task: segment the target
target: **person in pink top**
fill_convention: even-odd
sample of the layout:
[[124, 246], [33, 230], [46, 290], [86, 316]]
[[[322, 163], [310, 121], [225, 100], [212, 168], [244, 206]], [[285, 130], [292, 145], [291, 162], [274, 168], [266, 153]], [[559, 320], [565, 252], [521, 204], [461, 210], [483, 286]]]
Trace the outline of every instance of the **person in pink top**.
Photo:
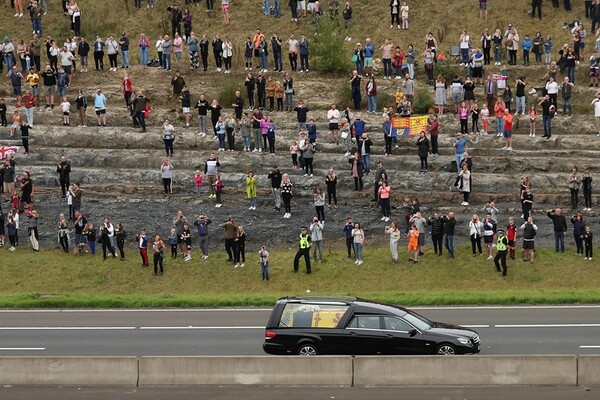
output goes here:
[[262, 119], [260, 122], [260, 126], [263, 142], [263, 148], [266, 153], [267, 150], [267, 143], [268, 129], [271, 123], [270, 122], [266, 114], [264, 114]]
[[386, 180], [382, 180], [381, 185], [378, 190], [379, 201], [382, 213], [382, 217], [381, 220], [387, 222], [390, 220], [391, 210], [390, 199], [390, 195], [391, 189]]
[[384, 44], [380, 46], [380, 50], [382, 50], [382, 59], [384, 71], [384, 75], [383, 79], [391, 79], [392, 73], [392, 59], [393, 45], [389, 39], [385, 39]]
[[182, 38], [180, 36], [179, 32], [176, 32], [174, 37], [172, 46], [175, 57], [176, 59], [178, 69], [182, 68], [182, 60], [183, 42]]
[[468, 134], [468, 120], [470, 113], [470, 111], [465, 102], [463, 101], [459, 107], [458, 110], [458, 116], [460, 123], [460, 130], [462, 134]]

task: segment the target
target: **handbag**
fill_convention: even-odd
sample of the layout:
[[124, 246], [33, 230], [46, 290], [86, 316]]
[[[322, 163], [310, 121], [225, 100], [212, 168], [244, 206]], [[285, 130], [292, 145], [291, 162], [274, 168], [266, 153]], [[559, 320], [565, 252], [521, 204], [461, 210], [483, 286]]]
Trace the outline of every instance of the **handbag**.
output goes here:
[[358, 58], [357, 54], [353, 54], [352, 57], [351, 61], [354, 63], [358, 62]]

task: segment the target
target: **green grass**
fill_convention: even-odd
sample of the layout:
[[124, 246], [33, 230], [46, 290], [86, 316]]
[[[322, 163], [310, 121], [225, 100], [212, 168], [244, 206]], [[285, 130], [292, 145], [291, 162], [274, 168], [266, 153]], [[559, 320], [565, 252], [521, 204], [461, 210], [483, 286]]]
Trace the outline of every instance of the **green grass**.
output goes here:
[[324, 262], [313, 264], [313, 275], [304, 274], [302, 263], [300, 273], [294, 273], [292, 267], [293, 251], [273, 251], [270, 282], [262, 282], [256, 254], [249, 254], [246, 268], [233, 269], [222, 253], [212, 253], [209, 261], [203, 262], [196, 257], [190, 262], [165, 259], [166, 272], [164, 277], [154, 277], [151, 270], [141, 270], [137, 254], [129, 251], [127, 262], [88, 256], [76, 257], [53, 250], [44, 250], [37, 254], [22, 250], [12, 253], [2, 251], [2, 273], [7, 278], [0, 282], [0, 307], [91, 307], [95, 308], [146, 307], [179, 307], [260, 306], [271, 305], [278, 297], [290, 295], [305, 295], [309, 289], [311, 295], [349, 295], [408, 305], [445, 304], [585, 303], [600, 302], [600, 277], [595, 266], [570, 253], [556, 255], [547, 249], [540, 250], [535, 264], [525, 263], [519, 260], [509, 261], [509, 277], [501, 278], [494, 270], [492, 262], [480, 257], [472, 258], [467, 248], [458, 249], [457, 259], [440, 258], [429, 253], [417, 264], [402, 262], [395, 264], [390, 263], [387, 247], [366, 250], [364, 265], [358, 267], [348, 259], [342, 249], [328, 251]]

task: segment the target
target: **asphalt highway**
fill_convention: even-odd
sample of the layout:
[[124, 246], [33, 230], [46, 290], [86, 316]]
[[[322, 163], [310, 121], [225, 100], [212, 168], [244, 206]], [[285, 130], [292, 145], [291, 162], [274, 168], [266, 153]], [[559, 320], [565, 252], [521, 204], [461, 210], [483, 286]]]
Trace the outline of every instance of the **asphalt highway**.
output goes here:
[[[263, 355], [262, 347], [264, 328], [270, 309], [189, 309], [185, 310], [0, 310], [0, 355], [70, 356], [129, 355]], [[482, 354], [600, 354], [600, 305], [585, 306], [443, 307], [417, 307], [413, 309], [431, 320], [459, 324], [478, 330], [482, 341]]]

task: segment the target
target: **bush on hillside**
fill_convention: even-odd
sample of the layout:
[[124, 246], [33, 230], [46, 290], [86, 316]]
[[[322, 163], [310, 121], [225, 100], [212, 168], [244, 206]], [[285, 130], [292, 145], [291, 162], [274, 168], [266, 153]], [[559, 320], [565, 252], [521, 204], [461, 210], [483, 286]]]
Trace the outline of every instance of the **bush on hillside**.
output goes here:
[[413, 105], [413, 113], [418, 114], [428, 114], [430, 107], [434, 106], [434, 100], [432, 90], [428, 87], [427, 89], [423, 88], [417, 89], [415, 93]]
[[238, 80], [233, 79], [225, 79], [220, 86], [220, 90], [218, 98], [219, 99], [219, 103], [223, 107], [227, 108], [235, 102], [235, 92], [240, 89]]
[[311, 61], [318, 71], [325, 73], [341, 73], [348, 72], [351, 58], [344, 47], [344, 35], [341, 31], [337, 21], [323, 17], [318, 24], [314, 26], [314, 32], [311, 49]]
[[448, 62], [444, 64], [437, 63], [434, 70], [434, 78], [441, 74], [444, 78], [448, 84], [452, 81], [455, 75], [463, 76], [459, 73], [458, 66], [452, 65]]

